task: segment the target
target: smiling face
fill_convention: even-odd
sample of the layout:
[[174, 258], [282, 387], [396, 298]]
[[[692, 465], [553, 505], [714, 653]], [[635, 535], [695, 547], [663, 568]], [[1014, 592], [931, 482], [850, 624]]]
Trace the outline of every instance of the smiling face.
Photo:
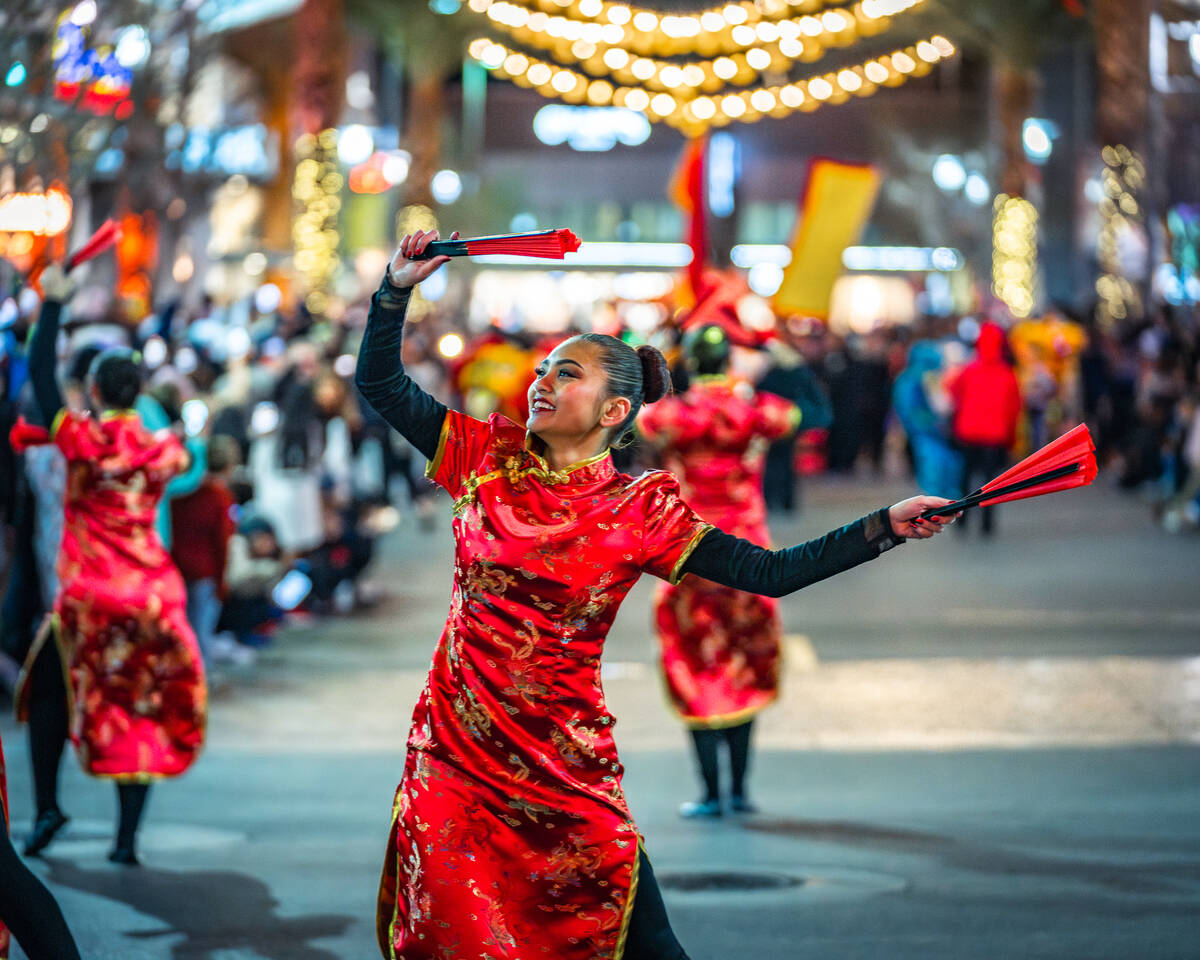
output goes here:
[[583, 442], [591, 433], [599, 436], [623, 421], [630, 408], [628, 399], [607, 396], [607, 379], [601, 360], [601, 348], [594, 344], [574, 338], [559, 345], [535, 370], [536, 378], [528, 392], [530, 412], [526, 427], [549, 445]]

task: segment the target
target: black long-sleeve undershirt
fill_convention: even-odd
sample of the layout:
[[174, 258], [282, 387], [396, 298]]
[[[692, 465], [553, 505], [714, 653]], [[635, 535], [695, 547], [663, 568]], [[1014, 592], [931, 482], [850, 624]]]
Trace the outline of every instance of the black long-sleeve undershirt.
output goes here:
[[425, 392], [404, 370], [401, 355], [404, 318], [412, 288], [396, 288], [386, 278], [372, 300], [356, 366], [355, 383], [363, 397], [384, 420], [399, 432], [428, 460], [432, 460], [436, 454], [447, 407]]
[[28, 358], [29, 377], [44, 426], [50, 428], [64, 404], [56, 379], [56, 348], [62, 304], [53, 300], [46, 300], [42, 305], [30, 343]]
[[[685, 562], [681, 571], [739, 590], [770, 596], [780, 597], [872, 559], [903, 540], [892, 532], [885, 508], [809, 542], [779, 550], [767, 549], [714, 528], [705, 534]], [[404, 316], [412, 290], [395, 288], [386, 278], [372, 300], [354, 379], [365, 400], [428, 460], [436, 454], [447, 407], [423, 391], [404, 371], [401, 358]]]

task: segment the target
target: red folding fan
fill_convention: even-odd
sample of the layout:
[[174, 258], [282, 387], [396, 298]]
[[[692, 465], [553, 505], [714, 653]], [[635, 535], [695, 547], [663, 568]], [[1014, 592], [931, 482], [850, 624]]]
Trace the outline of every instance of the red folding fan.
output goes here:
[[84, 245], [67, 259], [66, 268], [68, 272], [85, 262], [93, 258], [118, 242], [122, 233], [116, 221], [109, 219], [104, 222]]
[[532, 233], [437, 241], [429, 243], [422, 254], [412, 259], [429, 259], [436, 256], [472, 256], [502, 254], [562, 260], [567, 252], [573, 252], [579, 249], [581, 241], [570, 229], [558, 229]]
[[919, 517], [926, 519], [936, 516], [949, 516], [975, 506], [987, 506], [1009, 501], [1033, 497], [1090, 484], [1097, 475], [1094, 444], [1086, 425], [1080, 424], [1056, 440], [1048, 444], [964, 499], [924, 511]]
[[[120, 239], [121, 233], [120, 228], [116, 221], [109, 219], [102, 224], [81, 248], [68, 257], [64, 266], [67, 273], [115, 245]], [[41, 295], [40, 278], [49, 261], [43, 258], [38, 260], [29, 272], [26, 282]]]

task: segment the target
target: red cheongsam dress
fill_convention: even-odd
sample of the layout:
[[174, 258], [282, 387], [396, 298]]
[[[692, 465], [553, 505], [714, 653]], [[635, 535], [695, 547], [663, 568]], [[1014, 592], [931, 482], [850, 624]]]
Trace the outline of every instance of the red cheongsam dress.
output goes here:
[[[71, 736], [84, 770], [91, 775], [138, 783], [181, 774], [191, 765], [203, 742], [207, 691], [198, 646], [186, 618], [184, 584], [155, 528], [155, 514], [167, 481], [184, 467], [187, 455], [178, 439], [167, 431], [147, 432], [133, 411], [107, 414], [100, 418], [63, 411], [48, 438], [60, 448], [67, 463], [63, 538], [58, 560], [59, 591], [54, 609], [71, 710]], [[32, 665], [49, 631], [42, 631], [26, 663]], [[28, 430], [24, 442], [37, 442]]]
[[450, 411], [428, 474], [454, 497], [455, 562], [450, 612], [413, 717], [403, 778], [394, 798], [392, 829], [380, 888], [378, 926], [382, 956], [396, 960], [605, 960], [621, 958], [635, 886], [639, 837], [622, 792], [620, 767], [601, 683], [600, 660], [606, 635], [621, 602], [643, 571], [671, 580], [709, 527], [681, 499], [677, 480], [665, 471], [634, 478], [617, 473], [608, 452], [557, 472], [529, 448], [539, 441], [499, 414], [484, 422]]
[[[747, 721], [777, 696], [781, 649], [776, 600], [740, 591], [688, 575], [678, 584], [659, 586], [655, 603], [655, 619], [660, 641], [662, 667], [671, 703], [690, 728], [730, 727]], [[686, 502], [721, 529], [765, 547], [770, 545], [761, 485], [767, 444], [792, 432], [799, 423], [799, 410], [786, 400], [723, 377], [700, 378], [683, 396], [670, 396], [644, 410], [638, 426], [649, 439], [666, 449], [669, 465], [680, 475]]]

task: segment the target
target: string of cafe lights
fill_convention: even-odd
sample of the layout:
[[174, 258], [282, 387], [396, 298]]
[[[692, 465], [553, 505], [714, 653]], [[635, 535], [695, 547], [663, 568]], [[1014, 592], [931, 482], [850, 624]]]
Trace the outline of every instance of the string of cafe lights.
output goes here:
[[[852, 97], [869, 97], [881, 87], [896, 87], [915, 76], [927, 74], [935, 64], [955, 54], [954, 45], [943, 36], [935, 36], [908, 47], [846, 68], [779, 85], [763, 85], [738, 89], [716, 96], [689, 86], [669, 92], [632, 84], [615, 85], [604, 79], [594, 79], [567, 67], [540, 60], [485, 37], [475, 38], [468, 47], [469, 54], [490, 71], [550, 98], [558, 98], [568, 103], [625, 107], [645, 114], [652, 121], [661, 121], [694, 136], [710, 126], [722, 126], [734, 121], [750, 123], [765, 116], [782, 117], [795, 112], [811, 112], [823, 105], [843, 103]], [[723, 85], [710, 92], [719, 93]]]
[[337, 164], [337, 130], [328, 128], [315, 135], [305, 133], [296, 142], [295, 149], [298, 160], [292, 187], [297, 212], [293, 223], [294, 267], [305, 280], [307, 290], [306, 305], [313, 314], [322, 314], [328, 305], [327, 293], [338, 263], [337, 250], [339, 241], [338, 216], [341, 206], [340, 193], [344, 183]]
[[998, 194], [994, 201], [993, 210], [993, 293], [1006, 304], [1014, 317], [1029, 318], [1034, 306], [1037, 263], [1037, 245], [1038, 211], [1031, 202], [1021, 197]]
[[580, 0], [567, 10], [553, 15], [531, 5], [531, 0], [469, 0], [469, 9], [487, 16], [493, 27], [527, 46], [549, 52], [560, 62], [578, 62], [596, 76], [606, 69], [622, 69], [624, 62], [613, 63], [613, 50], [624, 54], [711, 57], [749, 51], [761, 46], [774, 47], [777, 60], [814, 62], [830, 47], [845, 47], [862, 38], [878, 35], [891, 27], [891, 17], [918, 7], [926, 0], [866, 0], [813, 15], [775, 20], [763, 19], [754, 5], [729, 4], [722, 12], [711, 11], [697, 16], [676, 17], [643, 10], [636, 12], [622, 5], [609, 5], [599, 17], [587, 17], [603, 0]]
[[1143, 214], [1135, 195], [1145, 187], [1145, 167], [1140, 157], [1124, 145], [1109, 145], [1102, 149], [1103, 170], [1100, 178], [1103, 195], [1099, 203], [1101, 225], [1097, 239], [1097, 257], [1102, 273], [1095, 285], [1098, 298], [1098, 319], [1102, 325], [1109, 328], [1132, 315], [1139, 315], [1141, 308], [1141, 297], [1139, 291], [1122, 272], [1119, 251], [1120, 236], [1132, 225], [1140, 222]]

